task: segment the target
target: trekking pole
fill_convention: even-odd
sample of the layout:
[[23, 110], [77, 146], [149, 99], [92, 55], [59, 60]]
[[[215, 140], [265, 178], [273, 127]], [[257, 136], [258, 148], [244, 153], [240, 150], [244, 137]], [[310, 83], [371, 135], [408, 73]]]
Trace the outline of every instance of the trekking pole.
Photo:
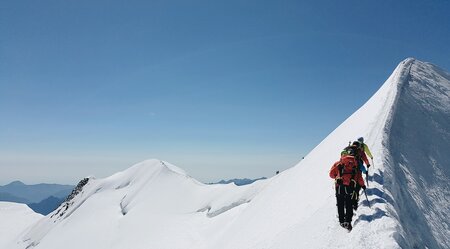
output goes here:
[[367, 168], [366, 175], [366, 179], [367, 187], [369, 187], [369, 168]]
[[373, 158], [371, 158], [373, 168], [375, 169], [374, 164]]
[[369, 206], [370, 209], [371, 207], [370, 202], [369, 202], [367, 194], [364, 188], [363, 187], [363, 191], [364, 193]]

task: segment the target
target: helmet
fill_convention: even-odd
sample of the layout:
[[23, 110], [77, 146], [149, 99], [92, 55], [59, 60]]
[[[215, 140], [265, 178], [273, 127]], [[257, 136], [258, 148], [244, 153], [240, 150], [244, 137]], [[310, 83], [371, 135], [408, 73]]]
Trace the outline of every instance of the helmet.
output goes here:
[[363, 137], [359, 137], [357, 140], [361, 143], [365, 142], [364, 141], [364, 138]]
[[357, 147], [358, 148], [362, 147], [361, 146], [361, 143], [358, 141], [354, 141], [352, 144], [352, 145]]

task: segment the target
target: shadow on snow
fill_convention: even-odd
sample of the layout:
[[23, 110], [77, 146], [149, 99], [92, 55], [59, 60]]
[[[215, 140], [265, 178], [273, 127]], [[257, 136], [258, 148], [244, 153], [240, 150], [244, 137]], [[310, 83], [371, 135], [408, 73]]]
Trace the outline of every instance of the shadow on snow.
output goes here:
[[358, 217], [354, 224], [356, 224], [355, 225], [361, 221], [364, 221], [371, 222], [377, 219], [379, 219], [383, 217], [387, 217], [388, 216], [386, 212], [383, 210], [379, 208], [375, 208], [375, 212], [373, 214], [367, 215], [363, 214]]

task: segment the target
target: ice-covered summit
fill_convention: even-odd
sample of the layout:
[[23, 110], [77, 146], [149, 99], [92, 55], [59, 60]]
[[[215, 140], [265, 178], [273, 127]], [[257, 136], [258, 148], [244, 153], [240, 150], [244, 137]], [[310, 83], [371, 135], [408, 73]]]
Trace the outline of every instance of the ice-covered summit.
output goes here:
[[[11, 249], [40, 248], [44, 249], [75, 248], [115, 249], [130, 248], [196, 248], [200, 249], [215, 248], [231, 249], [272, 248], [450, 248], [450, 199], [450, 152], [450, 74], [432, 64], [409, 58], [400, 63], [380, 89], [359, 109], [339, 126], [318, 145], [297, 165], [271, 178], [240, 187], [233, 184], [219, 185], [205, 185], [192, 178], [180, 168], [159, 160], [148, 160], [104, 179], [87, 178], [82, 180], [70, 197], [56, 210], [33, 225], [5, 247]], [[374, 156], [370, 170], [370, 179], [367, 191], [371, 209], [363, 197], [354, 219], [354, 229], [348, 234], [337, 222], [333, 181], [328, 176], [329, 167], [339, 158], [340, 152], [349, 142], [363, 136]]]

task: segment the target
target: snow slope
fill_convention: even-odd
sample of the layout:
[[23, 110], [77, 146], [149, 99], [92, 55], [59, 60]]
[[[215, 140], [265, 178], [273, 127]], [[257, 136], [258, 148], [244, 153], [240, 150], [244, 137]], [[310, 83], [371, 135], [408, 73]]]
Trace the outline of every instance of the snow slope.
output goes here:
[[[166, 162], [155, 160], [145, 161], [105, 179], [90, 178], [80, 182], [72, 196], [55, 211], [35, 224], [17, 240], [11, 241], [7, 249], [21, 248], [53, 249], [60, 248], [94, 248], [98, 249], [143, 248], [220, 248], [224, 249], [301, 248], [450, 248], [449, 219], [449, 159], [448, 147], [450, 143], [450, 74], [430, 64], [410, 58], [400, 63], [393, 73], [372, 98], [337, 128], [297, 165], [271, 178], [243, 186], [227, 185], [205, 185], [188, 176], [184, 171]], [[349, 234], [337, 224], [333, 182], [328, 176], [329, 169], [348, 142], [363, 135], [374, 155], [370, 185], [367, 191], [371, 206], [364, 200], [354, 218], [354, 230]]]
[[[449, 219], [449, 157], [448, 148], [450, 144], [450, 79], [449, 74], [430, 64], [410, 58], [402, 62], [374, 96], [325, 139], [299, 164], [273, 179], [270, 185], [252, 201], [217, 245], [225, 244], [227, 248], [425, 248], [450, 248]], [[348, 141], [363, 135], [375, 156], [370, 185], [368, 192], [372, 208], [367, 208], [367, 202], [363, 202], [354, 220], [355, 226], [350, 234], [343, 233], [336, 223], [335, 215], [336, 211], [334, 198], [327, 174], [332, 163], [337, 160], [338, 154]]]
[[23, 231], [32, 224], [43, 217], [43, 216], [34, 212], [27, 205], [9, 202], [0, 202], [0, 248], [7, 248], [6, 246], [8, 242], [16, 240]]
[[98, 180], [93, 178], [83, 180], [75, 189], [76, 194], [71, 197], [56, 210], [44, 219], [35, 224], [32, 230], [24, 235], [18, 243], [7, 248], [106, 248], [204, 248], [206, 241], [217, 236], [216, 232], [224, 228], [229, 221], [234, 218], [236, 211], [247, 204], [265, 185], [265, 181], [260, 181], [254, 184], [240, 187], [233, 184], [223, 185], [209, 185], [203, 184], [190, 177], [182, 170], [166, 162], [155, 160], [149, 160], [138, 164], [124, 171], [107, 178]]

